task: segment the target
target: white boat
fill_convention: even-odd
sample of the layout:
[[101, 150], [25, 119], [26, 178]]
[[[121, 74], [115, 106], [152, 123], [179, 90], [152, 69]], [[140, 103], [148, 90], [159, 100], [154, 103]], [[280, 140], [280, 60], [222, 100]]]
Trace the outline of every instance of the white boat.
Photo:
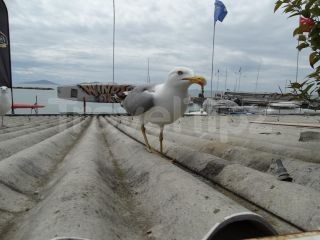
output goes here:
[[268, 105], [272, 108], [278, 108], [289, 109], [300, 108], [300, 104], [301, 105], [299, 102], [289, 101], [285, 101], [281, 102], [277, 102], [271, 103]]
[[199, 110], [201, 111], [193, 111], [185, 113], [184, 115], [189, 116], [207, 116], [208, 115], [207, 112], [206, 112], [202, 109]]

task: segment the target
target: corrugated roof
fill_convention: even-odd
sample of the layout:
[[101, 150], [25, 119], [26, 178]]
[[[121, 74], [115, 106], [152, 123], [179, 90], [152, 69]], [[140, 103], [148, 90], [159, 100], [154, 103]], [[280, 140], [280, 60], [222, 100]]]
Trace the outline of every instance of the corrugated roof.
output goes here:
[[[165, 128], [164, 139], [164, 157], [157, 152], [151, 153], [147, 152], [141, 142], [143, 141], [138, 120], [125, 116], [98, 117], [94, 116], [51, 116], [21, 117], [6, 117], [5, 122], [9, 127], [0, 130], [0, 239], [7, 240], [33, 239], [38, 240], [59, 238], [68, 239], [137, 239], [204, 239], [217, 230], [217, 224], [247, 219], [255, 224], [261, 222], [263, 226], [256, 229], [267, 232], [273, 228], [280, 234], [317, 230], [320, 226], [320, 186], [319, 143], [317, 139], [310, 139], [306, 142], [299, 141], [301, 132], [319, 132], [319, 129], [307, 129], [289, 126], [263, 125], [248, 123], [252, 120], [266, 120], [259, 117], [224, 116], [210, 117], [193, 117], [183, 118], [172, 125]], [[280, 159], [295, 182], [291, 183], [277, 180], [277, 166], [275, 161]], [[158, 149], [158, 126], [147, 125], [148, 135], [152, 147]], [[309, 118], [298, 116], [282, 116], [282, 120], [286, 122], [295, 121], [313, 123], [320, 121], [317, 117]], [[274, 120], [270, 115], [267, 120]]]

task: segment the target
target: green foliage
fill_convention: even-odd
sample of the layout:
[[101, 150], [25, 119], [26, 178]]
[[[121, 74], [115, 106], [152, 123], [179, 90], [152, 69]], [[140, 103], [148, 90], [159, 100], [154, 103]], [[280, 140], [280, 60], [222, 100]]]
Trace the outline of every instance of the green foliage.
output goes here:
[[[311, 27], [302, 26], [298, 26], [293, 32], [293, 36], [299, 40], [299, 44], [296, 48], [300, 51], [305, 48], [309, 48], [312, 50], [309, 58], [310, 66], [315, 70], [311, 74], [307, 76], [307, 80], [302, 83], [291, 83], [291, 87], [295, 93], [299, 96], [300, 99], [311, 101], [311, 97], [313, 93], [318, 93], [320, 97], [320, 0], [276, 0], [274, 11], [276, 11], [282, 8], [284, 13], [290, 14], [289, 17], [300, 16], [305, 18], [309, 18], [313, 20], [315, 24]], [[304, 32], [308, 30], [311, 32]]]

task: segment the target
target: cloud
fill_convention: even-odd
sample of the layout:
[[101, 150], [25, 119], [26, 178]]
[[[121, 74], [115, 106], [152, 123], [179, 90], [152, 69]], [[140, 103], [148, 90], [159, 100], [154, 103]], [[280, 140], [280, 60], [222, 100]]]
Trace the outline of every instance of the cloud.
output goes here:
[[[112, 1], [94, 0], [67, 0], [30, 0], [28, 1], [7, 1], [11, 25], [11, 38], [14, 81], [45, 79], [67, 84], [92, 81], [110, 82], [112, 78], [112, 34], [113, 18]], [[150, 1], [144, 0], [129, 1], [125, 0], [116, 0], [116, 39], [115, 72], [116, 82], [137, 84], [146, 82], [147, 61], [150, 57], [151, 77], [152, 82], [160, 82], [165, 79], [169, 70], [175, 66], [187, 66], [210, 79], [213, 25], [213, 1], [175, 0]], [[278, 85], [286, 81], [295, 79], [296, 63], [296, 48], [297, 42], [292, 36], [292, 31], [297, 24], [297, 19], [289, 19], [283, 14], [273, 12], [274, 2], [269, 0], [252, 1], [246, 0], [233, 1], [224, 0], [229, 12], [223, 23], [217, 23], [215, 48], [215, 73], [219, 68], [224, 73], [228, 71], [228, 82], [232, 84], [241, 66], [243, 76], [241, 90], [253, 90], [260, 64], [259, 89], [268, 91], [277, 90]], [[304, 51], [300, 56], [300, 80], [311, 70], [308, 64], [308, 52]]]

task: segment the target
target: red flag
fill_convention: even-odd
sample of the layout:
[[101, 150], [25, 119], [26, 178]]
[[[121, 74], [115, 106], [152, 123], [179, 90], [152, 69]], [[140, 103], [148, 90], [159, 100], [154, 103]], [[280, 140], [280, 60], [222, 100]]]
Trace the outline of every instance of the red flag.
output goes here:
[[301, 27], [303, 27], [303, 32], [309, 32], [313, 29], [312, 28], [315, 24], [314, 20], [309, 18], [305, 18], [300, 16], [300, 20], [299, 22]]

